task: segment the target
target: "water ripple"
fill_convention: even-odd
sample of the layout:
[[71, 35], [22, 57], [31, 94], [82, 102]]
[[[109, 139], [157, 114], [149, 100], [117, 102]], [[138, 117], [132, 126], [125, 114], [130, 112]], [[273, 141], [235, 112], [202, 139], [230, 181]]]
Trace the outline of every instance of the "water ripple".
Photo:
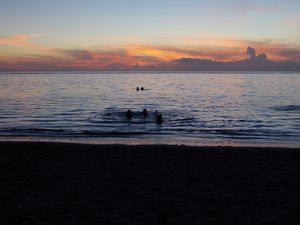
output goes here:
[[[26, 73], [10, 74], [0, 73], [0, 80], [1, 85], [0, 94], [0, 136], [16, 136], [87, 137], [158, 138], [173, 139], [189, 137], [212, 140], [216, 139], [225, 141], [251, 139], [269, 142], [273, 140], [281, 142], [300, 142], [300, 74], [274, 74], [254, 73], [250, 74], [238, 73], [231, 74], [213, 73], [115, 73], [83, 74], [61, 73], [42, 74]], [[155, 110], [163, 115], [163, 122], [160, 126], [156, 122]], [[125, 113], [129, 108], [134, 113], [131, 119], [126, 118]], [[147, 90], [137, 92], [135, 86], [144, 86]], [[148, 111], [148, 116], [144, 118], [142, 111], [145, 107]]]

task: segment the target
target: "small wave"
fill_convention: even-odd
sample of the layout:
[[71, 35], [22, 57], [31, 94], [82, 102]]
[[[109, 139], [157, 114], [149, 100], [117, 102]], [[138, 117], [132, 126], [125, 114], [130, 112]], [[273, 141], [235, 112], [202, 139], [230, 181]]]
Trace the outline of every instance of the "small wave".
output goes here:
[[30, 128], [26, 130], [32, 131], [47, 132], [65, 132], [65, 130], [63, 129], [57, 129], [43, 128]]
[[247, 139], [248, 138], [253, 138], [251, 137], [260, 138], [272, 137], [274, 138], [291, 137], [298, 136], [291, 132], [277, 131], [279, 130], [269, 129], [218, 129], [211, 132], [214, 133], [222, 135], [228, 135], [232, 138], [238, 138], [242, 137]]
[[104, 123], [104, 124], [111, 123], [128, 123], [129, 120], [131, 124], [143, 124], [152, 123], [155, 119], [155, 113], [153, 112], [148, 112], [148, 115], [146, 116], [145, 117], [141, 111], [133, 111], [132, 114], [133, 115], [132, 118], [128, 119], [125, 114], [127, 112], [125, 111], [117, 111], [113, 112], [109, 112], [104, 114], [102, 114], [102, 116], [93, 117], [89, 118], [89, 122]]
[[258, 131], [254, 129], [214, 129], [216, 130], [211, 130], [211, 133], [221, 134], [228, 135], [234, 135], [241, 136], [245, 135], [254, 134]]
[[10, 132], [8, 131], [17, 132], [64, 132], [67, 130], [61, 129], [57, 129], [53, 128], [55, 129], [49, 128], [5, 128], [0, 130], [3, 130], [1, 131]]
[[5, 129], [0, 129], [0, 136], [43, 136], [55, 136], [59, 137], [61, 136], [76, 135], [76, 132], [73, 132], [65, 129], [53, 128], [54, 129], [50, 128], [3, 128]]
[[300, 111], [300, 105], [284, 105], [282, 106], [278, 106], [270, 107], [273, 109], [277, 111]]
[[127, 132], [111, 131], [110, 132], [100, 131], [85, 130], [81, 132], [83, 133], [81, 134], [94, 136], [109, 137], [109, 136], [113, 137], [128, 136], [143, 135], [150, 134], [147, 132]]

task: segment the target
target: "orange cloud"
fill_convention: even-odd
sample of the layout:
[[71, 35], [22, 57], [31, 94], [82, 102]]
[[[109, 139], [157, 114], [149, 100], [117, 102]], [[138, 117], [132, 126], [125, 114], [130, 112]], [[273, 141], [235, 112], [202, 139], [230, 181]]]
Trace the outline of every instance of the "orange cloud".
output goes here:
[[231, 39], [225, 38], [211, 38], [207, 39], [187, 38], [184, 45], [177, 44], [169, 45], [157, 45], [135, 44], [127, 45], [116, 47], [97, 47], [81, 49], [59, 49], [51, 48], [33, 43], [31, 39], [41, 37], [44, 35], [17, 35], [13, 37], [0, 37], [0, 45], [10, 45], [30, 48], [40, 50], [38, 55], [28, 55], [10, 56], [0, 55], [0, 70], [95, 70], [100, 70], [129, 69], [137, 65], [145, 67], [152, 66], [182, 58], [191, 58], [206, 59], [216, 61], [228, 62], [242, 60], [248, 57], [245, 50], [248, 46], [252, 46], [257, 49], [258, 53], [266, 53], [271, 60], [279, 61], [290, 60], [300, 62], [300, 49], [295, 47], [294, 48], [275, 40], [268, 40], [260, 41]]
[[207, 59], [214, 60], [230, 61], [240, 59], [246, 57], [240, 54], [242, 53], [241, 48], [220, 48], [218, 49], [209, 47], [189, 46], [164, 46], [142, 45], [133, 45], [125, 47], [130, 55], [141, 56], [153, 56], [157, 57], [162, 61], [169, 61], [174, 60], [180, 58], [203, 58]]

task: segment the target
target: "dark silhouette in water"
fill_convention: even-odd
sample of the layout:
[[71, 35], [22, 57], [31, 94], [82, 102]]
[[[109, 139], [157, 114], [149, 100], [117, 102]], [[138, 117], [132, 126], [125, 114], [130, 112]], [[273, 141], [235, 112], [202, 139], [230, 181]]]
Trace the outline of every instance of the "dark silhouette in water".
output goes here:
[[162, 124], [162, 114], [159, 114], [157, 110], [156, 110], [155, 114], [156, 118], [156, 123], [158, 124]]
[[143, 116], [145, 117], [149, 116], [148, 115], [147, 109], [144, 109], [143, 112]]
[[127, 110], [127, 111], [125, 115], [128, 119], [132, 118], [133, 114], [132, 114], [131, 110]]
[[139, 91], [139, 87], [136, 87], [136, 90]]
[[144, 89], [144, 87], [141, 87], [142, 92]]
[[162, 114], [159, 114], [156, 119], [157, 124], [162, 124]]

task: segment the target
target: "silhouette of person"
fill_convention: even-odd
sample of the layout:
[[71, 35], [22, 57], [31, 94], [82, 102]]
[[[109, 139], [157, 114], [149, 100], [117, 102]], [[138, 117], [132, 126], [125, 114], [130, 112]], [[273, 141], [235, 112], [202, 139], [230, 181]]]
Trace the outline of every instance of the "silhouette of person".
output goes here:
[[162, 124], [162, 114], [158, 114], [158, 113], [157, 109], [155, 112], [156, 120], [157, 125], [158, 124]]
[[136, 90], [139, 91], [139, 87], [136, 87]]
[[127, 110], [126, 114], [125, 115], [128, 119], [132, 118], [133, 115], [132, 114], [131, 110]]
[[144, 87], [141, 87], [142, 92], [144, 89]]
[[143, 112], [143, 116], [145, 117], [149, 116], [148, 115], [147, 109], [144, 109]]
[[157, 124], [162, 124], [162, 114], [159, 114], [156, 119]]

